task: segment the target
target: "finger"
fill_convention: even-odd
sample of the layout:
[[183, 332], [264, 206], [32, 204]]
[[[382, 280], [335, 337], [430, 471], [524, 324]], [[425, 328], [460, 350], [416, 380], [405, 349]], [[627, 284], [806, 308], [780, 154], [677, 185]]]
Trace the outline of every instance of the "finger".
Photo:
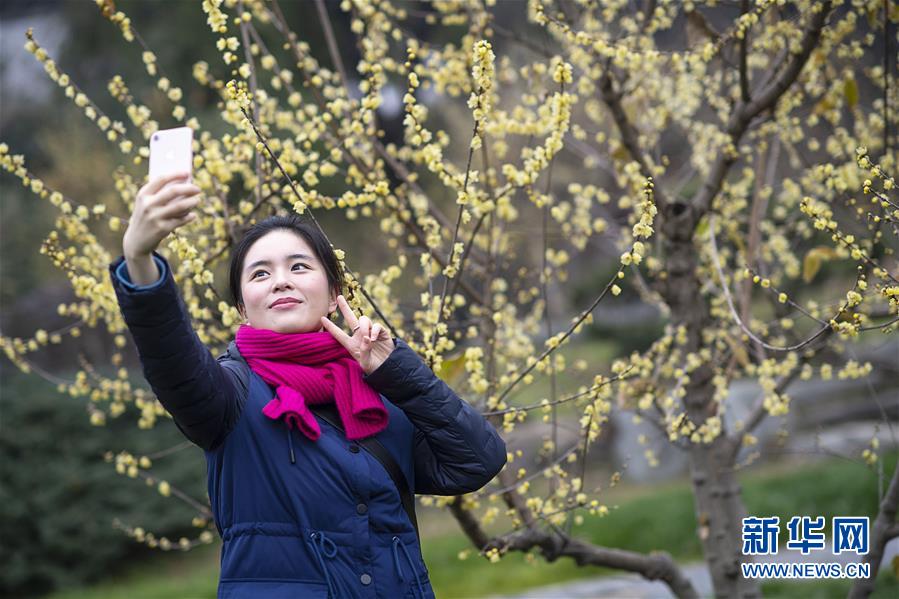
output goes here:
[[370, 336], [372, 323], [368, 317], [363, 315], [359, 319], [358, 323], [360, 327], [359, 332], [362, 336], [363, 339]]
[[193, 196], [200, 193], [201, 189], [194, 184], [188, 183], [174, 183], [166, 186], [159, 192], [148, 197], [149, 203], [153, 205], [164, 205], [173, 200], [186, 196]]
[[175, 228], [180, 227], [196, 220], [197, 214], [193, 212], [188, 212], [188, 213], [175, 220], [177, 224], [176, 224]]
[[378, 340], [381, 335], [383, 329], [380, 324], [374, 324], [371, 330], [370, 337], [373, 342]]
[[337, 325], [328, 318], [324, 316], [320, 319], [324, 328], [331, 333], [333, 337], [345, 347], [349, 350], [349, 345], [351, 338]]
[[180, 227], [196, 220], [197, 216], [195, 212], [189, 212], [175, 217], [174, 217], [162, 222], [161, 227], [168, 234]]
[[182, 180], [187, 180], [190, 176], [189, 172], [182, 171], [180, 172], [161, 176], [149, 181], [140, 191], [146, 194], [154, 194], [161, 190], [166, 184]]
[[371, 322], [369, 318], [363, 315], [359, 320], [360, 329], [359, 332], [361, 334], [360, 347], [361, 356], [363, 360], [367, 360], [370, 353], [373, 342], [373, 340], [370, 335], [371, 333]]
[[358, 319], [351, 309], [343, 295], [338, 295], [337, 299], [339, 308], [346, 324], [352, 331], [359, 323]]
[[199, 195], [198, 195], [171, 202], [163, 206], [157, 207], [155, 214], [156, 217], [164, 220], [173, 218], [177, 218], [189, 212], [198, 206], [201, 199]]

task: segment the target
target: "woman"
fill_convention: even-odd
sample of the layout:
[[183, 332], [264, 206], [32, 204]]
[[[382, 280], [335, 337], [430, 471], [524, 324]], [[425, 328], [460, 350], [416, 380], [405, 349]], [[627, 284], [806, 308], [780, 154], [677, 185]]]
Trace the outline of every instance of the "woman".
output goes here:
[[[401, 339], [392, 339], [385, 328], [364, 316], [356, 317], [342, 296], [339, 263], [323, 234], [294, 217], [272, 217], [252, 227], [233, 252], [230, 273], [231, 292], [243, 320], [228, 354], [216, 361], [193, 330], [167, 263], [155, 250], [164, 236], [193, 219], [200, 189], [182, 175], [157, 178], [141, 188], [123, 242], [124, 255], [109, 266], [122, 313], [137, 346], [147, 381], [186, 437], [206, 451], [209, 496], [216, 525], [223, 541], [218, 597], [433, 597], [415, 528], [401, 501], [399, 489], [380, 461], [359, 445], [375, 437], [399, 465], [406, 483], [417, 494], [455, 495], [475, 491], [490, 481], [506, 463], [505, 444], [490, 424], [440, 380]], [[341, 421], [336, 428], [312, 412], [314, 408], [335, 407]], [[352, 332], [346, 333], [327, 317], [338, 308]], [[233, 358], [247, 362], [253, 374], [242, 382]]]

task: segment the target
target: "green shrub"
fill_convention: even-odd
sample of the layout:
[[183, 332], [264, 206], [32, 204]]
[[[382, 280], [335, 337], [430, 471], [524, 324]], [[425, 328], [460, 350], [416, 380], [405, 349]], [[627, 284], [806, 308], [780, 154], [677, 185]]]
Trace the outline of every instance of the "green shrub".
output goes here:
[[[175, 539], [181, 536], [196, 537], [200, 531], [189, 524], [196, 511], [177, 499], [163, 497], [139, 478], [131, 480], [116, 473], [114, 465], [103, 460], [104, 453], [126, 450], [136, 455], [146, 455], [175, 445], [184, 441], [172, 422], [163, 420], [151, 431], [138, 431], [134, 418], [127, 415], [108, 420], [106, 427], [91, 426], [83, 399], [70, 399], [36, 377], [13, 372], [8, 364], [0, 364], [3, 387], [0, 409], [0, 555], [0, 596], [35, 595], [98, 579], [116, 565], [151, 551], [112, 526], [114, 519]], [[206, 504], [203, 452], [192, 446], [155, 462], [151, 473]]]

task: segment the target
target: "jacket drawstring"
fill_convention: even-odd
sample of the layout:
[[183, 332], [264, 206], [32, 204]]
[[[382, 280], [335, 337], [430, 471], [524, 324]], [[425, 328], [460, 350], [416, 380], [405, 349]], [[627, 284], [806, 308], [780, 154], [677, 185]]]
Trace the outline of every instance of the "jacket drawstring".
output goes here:
[[287, 436], [289, 451], [289, 458], [291, 464], [295, 464], [296, 460], [295, 459], [295, 455], [292, 440], [291, 428], [288, 424], [286, 427]]
[[393, 552], [394, 563], [398, 573], [401, 582], [405, 582], [405, 580], [399, 559], [398, 547], [402, 550], [411, 568], [420, 596], [424, 599], [425, 595], [424, 591], [416, 570], [415, 565], [405, 546], [397, 536], [394, 536], [392, 540], [393, 544], [392, 548]]
[[[328, 558], [332, 558], [336, 556], [337, 548], [333, 541], [320, 532], [314, 532], [310, 534], [310, 540], [306, 541], [312, 548], [325, 577], [328, 589], [328, 597], [338, 597], [328, 569], [322, 555]], [[327, 548], [326, 544], [330, 545]]]

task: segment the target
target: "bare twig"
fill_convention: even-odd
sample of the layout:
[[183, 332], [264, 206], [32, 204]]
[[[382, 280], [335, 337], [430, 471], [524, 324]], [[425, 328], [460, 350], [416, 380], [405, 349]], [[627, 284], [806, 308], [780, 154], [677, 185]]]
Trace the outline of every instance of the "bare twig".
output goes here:
[[[213, 514], [209, 506], [203, 504], [188, 495], [173, 485], [169, 485], [171, 494], [198, 511], [207, 519], [213, 518]], [[137, 475], [151, 484], [155, 484], [159, 479], [141, 470], [137, 470]]]
[[[258, 119], [259, 111], [257, 96], [257, 80], [255, 64], [251, 50], [247, 22], [240, 18], [240, 28], [242, 43], [244, 50], [245, 59], [250, 68], [249, 88], [252, 101], [252, 111], [254, 119]], [[262, 192], [261, 188], [262, 174], [262, 165], [263, 165], [261, 152], [254, 150], [254, 157], [256, 180], [256, 199], [258, 204], [261, 204]], [[238, 11], [241, 15], [244, 11], [243, 0], [239, 0], [238, 5]]]
[[[748, 36], [749, 26], [743, 31], [743, 35], [740, 39], [739, 48], [739, 58], [740, 60], [739, 67], [741, 98], [744, 103], [748, 103], [751, 99], [749, 91], [747, 60]], [[746, 15], [749, 10], [749, 0], [741, 0], [741, 15]]]
[[[749, 227], [748, 244], [745, 261], [749, 264], [753, 262], [757, 254], [760, 242], [760, 225], [767, 208], [767, 195], [762, 193], [762, 187], [759, 183], [762, 176], [763, 153], [759, 152], [756, 173], [756, 184], [754, 188]], [[747, 279], [743, 284], [740, 300], [741, 318], [744, 322], [749, 320], [752, 294], [752, 282]], [[776, 153], [776, 148], [779, 148], [779, 142], [775, 136], [771, 136], [770, 141], [771, 147], [769, 151], [769, 158]], [[755, 345], [757, 357], [761, 360], [765, 359], [766, 355], [763, 347], [756, 343]], [[770, 159], [767, 166], [771, 166]]]
[[616, 272], [608, 282], [600, 294], [578, 317], [561, 336], [558, 340], [556, 345], [547, 349], [529, 366], [520, 372], [506, 387], [498, 396], [497, 403], [506, 397], [517, 384], [545, 358], [555, 351], [592, 312], [607, 294], [618, 279]]
[[331, 60], [334, 67], [339, 73], [343, 87], [348, 95], [350, 91], [349, 82], [339, 49], [337, 45], [330, 19], [324, 0], [315, 0], [316, 7], [323, 32], [325, 36]]
[[762, 340], [749, 329], [741, 318], [736, 309], [725, 277], [719, 260], [715, 235], [715, 217], [712, 213], [709, 224], [709, 234], [712, 259], [726, 300], [731, 313], [736, 323], [749, 338], [762, 347], [774, 351], [786, 352], [799, 350], [809, 345], [832, 328], [830, 324], [826, 323], [810, 337], [799, 343], [791, 346], [781, 347], [771, 345]]

